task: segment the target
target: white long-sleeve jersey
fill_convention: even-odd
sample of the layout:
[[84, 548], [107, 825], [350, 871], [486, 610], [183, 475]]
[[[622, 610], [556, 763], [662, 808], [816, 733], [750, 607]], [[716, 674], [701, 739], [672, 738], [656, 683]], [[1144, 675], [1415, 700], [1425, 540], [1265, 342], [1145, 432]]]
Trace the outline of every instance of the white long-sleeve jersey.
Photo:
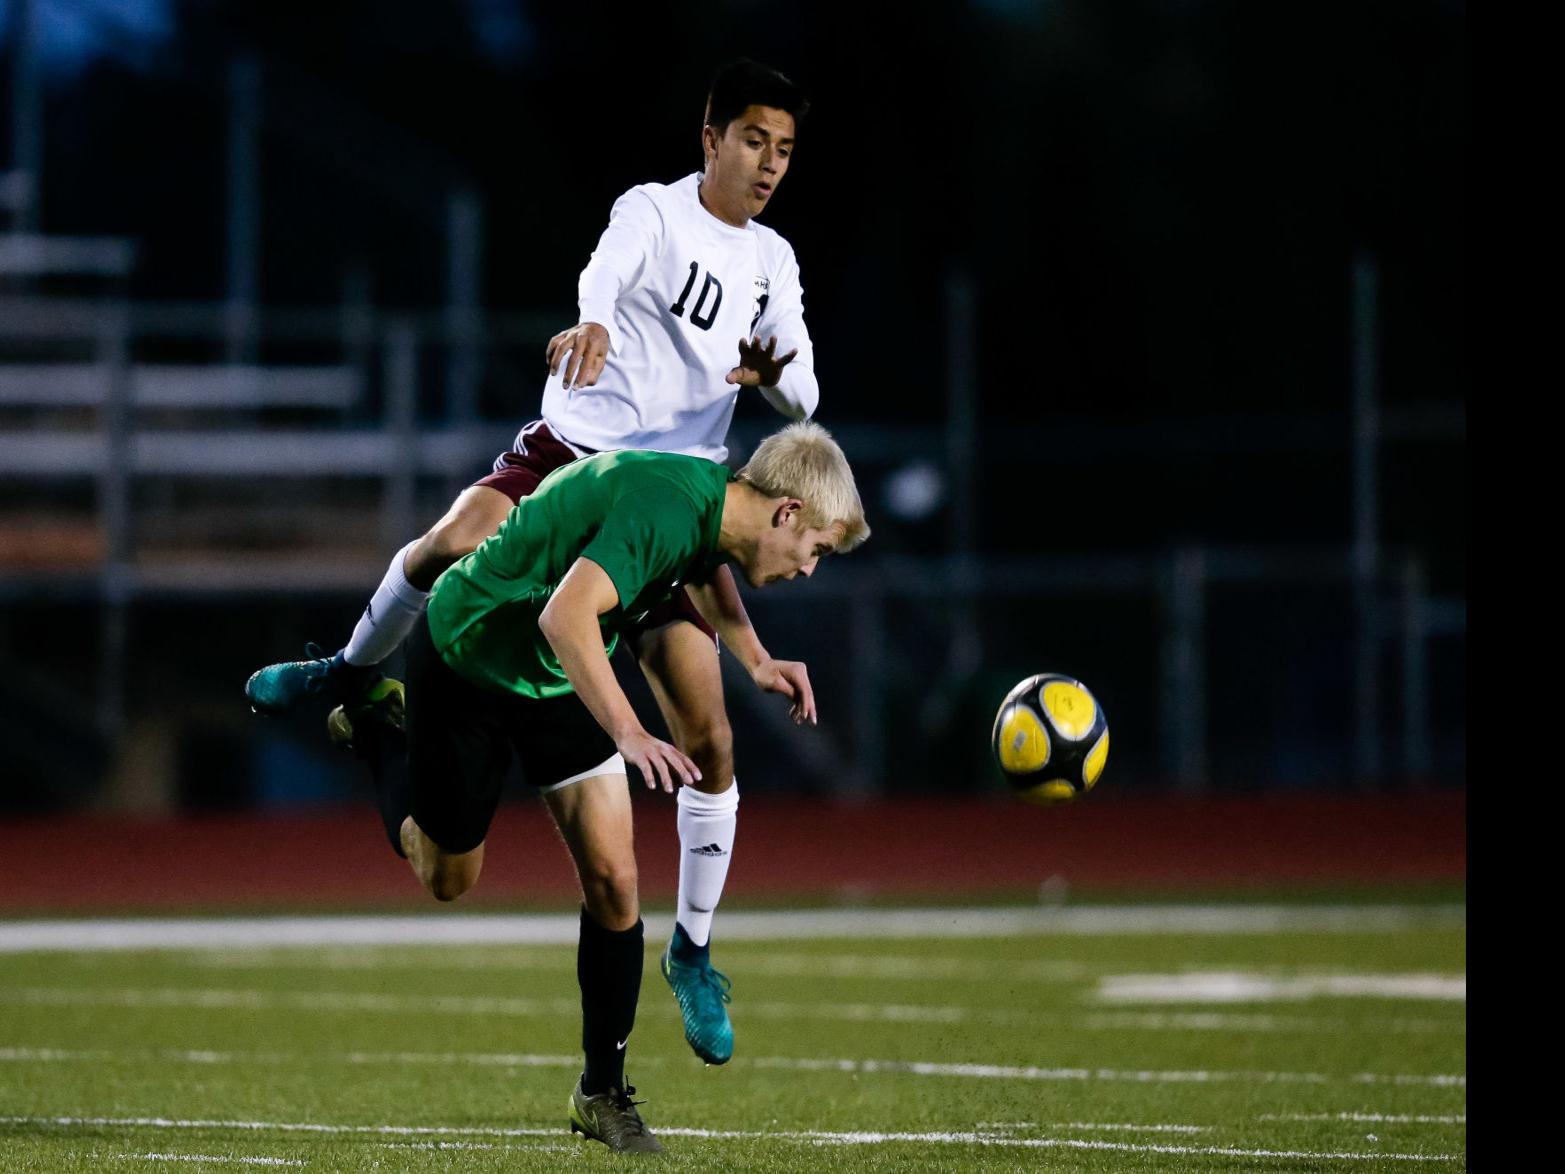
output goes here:
[[594, 387], [563, 388], [564, 365], [546, 381], [541, 414], [554, 434], [577, 448], [596, 450], [632, 448], [682, 453], [722, 462], [727, 454], [725, 440], [738, 395], [747, 389], [724, 382], [726, 374], [739, 364], [740, 339], [778, 337], [778, 356], [797, 348], [798, 356], [785, 368], [777, 387], [759, 389], [774, 409], [794, 420], [812, 416], [819, 398], [811, 344], [804, 322], [798, 266], [792, 248], [777, 232], [753, 222], [739, 229], [720, 221], [699, 203], [699, 173], [672, 184], [642, 184], [617, 199], [608, 225], [579, 281], [579, 321], [601, 323], [610, 335], [610, 352]]

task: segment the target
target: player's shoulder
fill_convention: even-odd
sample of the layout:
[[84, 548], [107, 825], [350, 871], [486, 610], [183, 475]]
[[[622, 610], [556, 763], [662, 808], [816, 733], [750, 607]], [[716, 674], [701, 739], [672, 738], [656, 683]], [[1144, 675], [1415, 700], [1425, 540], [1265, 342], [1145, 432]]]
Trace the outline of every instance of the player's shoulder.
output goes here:
[[611, 218], [617, 220], [624, 218], [660, 231], [672, 221], [677, 220], [677, 202], [671, 195], [671, 190], [675, 185], [649, 182], [636, 185], [623, 192], [614, 203]]
[[604, 469], [619, 475], [682, 479], [699, 476], [723, 467], [707, 459], [686, 454], [644, 449], [620, 449], [597, 454], [593, 459], [603, 460]]
[[620, 450], [600, 455], [609, 458], [604, 464], [604, 472], [619, 482], [620, 493], [633, 495], [653, 486], [666, 486], [697, 495], [710, 488], [710, 483], [726, 479], [727, 471], [725, 467], [704, 458], [683, 454], [643, 450]]
[[622, 194], [621, 200], [633, 198], [643, 199], [651, 203], [661, 212], [671, 211], [692, 199], [699, 178], [697, 174], [669, 183], [651, 181], [635, 185]]
[[797, 268], [797, 260], [791, 245], [778, 231], [753, 219], [750, 224], [756, 235], [759, 252], [767, 268], [774, 272], [787, 268]]

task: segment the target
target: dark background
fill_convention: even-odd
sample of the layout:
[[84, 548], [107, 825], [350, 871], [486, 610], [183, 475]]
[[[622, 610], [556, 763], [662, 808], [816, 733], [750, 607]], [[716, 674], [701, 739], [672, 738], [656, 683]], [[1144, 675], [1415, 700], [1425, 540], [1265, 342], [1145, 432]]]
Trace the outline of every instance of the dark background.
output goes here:
[[[40, 0], [47, 66], [42, 206], [44, 231], [125, 236], [141, 245], [128, 293], [139, 302], [219, 300], [225, 294], [225, 85], [235, 57], [254, 57], [264, 68], [269, 104], [261, 151], [261, 297], [270, 306], [330, 306], [355, 274], [379, 309], [438, 308], [446, 288], [441, 192], [470, 182], [481, 193], [486, 236], [481, 287], [486, 308], [573, 322], [575, 280], [620, 192], [639, 181], [671, 182], [698, 166], [701, 106], [714, 65], [745, 53], [790, 73], [814, 102], [785, 184], [763, 219], [792, 242], [800, 261], [822, 395], [817, 418], [840, 434], [861, 471], [875, 536], [822, 575], [897, 577], [895, 557], [931, 558], [966, 549], [1004, 580], [1007, 562], [1123, 556], [1150, 564], [1182, 550], [1294, 552], [1301, 564], [1346, 557], [1353, 535], [1354, 262], [1373, 266], [1377, 391], [1389, 428], [1376, 452], [1377, 512], [1387, 567], [1416, 558], [1435, 601], [1461, 610], [1461, 629], [1427, 646], [1433, 759], [1414, 770], [1398, 758], [1398, 644], [1376, 645], [1387, 692], [1374, 771], [1354, 766], [1352, 695], [1356, 645], [1353, 582], [1309, 575], [1212, 583], [1205, 600], [1207, 769], [1199, 779], [1173, 778], [1159, 725], [1159, 649], [1167, 625], [1151, 593], [1115, 589], [1101, 576], [1033, 592], [1015, 584], [973, 607], [940, 598], [887, 599], [868, 661], [856, 613], [814, 585], [751, 605], [775, 649], [802, 648], [821, 679], [822, 711], [841, 754], [859, 755], [869, 714], [881, 714], [874, 781], [882, 793], [999, 787], [984, 761], [992, 708], [1011, 683], [1035, 670], [1078, 674], [1099, 692], [1116, 730], [1108, 781], [1129, 791], [1180, 784], [1204, 789], [1460, 785], [1465, 770], [1465, 6], [1449, 2], [1316, 4], [1301, 8], [1219, 1], [991, 3], [885, 6], [529, 3], [523, 0], [368, 0], [341, 4]], [[339, 640], [362, 604], [362, 592], [218, 603], [146, 602], [132, 611], [128, 636], [131, 720], [162, 705], [195, 714], [174, 739], [179, 802], [190, 807], [334, 795], [344, 785], [303, 728], [213, 716], [214, 698], [305, 639]], [[11, 590], [0, 659], [65, 696], [91, 691], [92, 599]], [[20, 808], [102, 801], [104, 779], [125, 778], [124, 726], [69, 736], [10, 763], [14, 783], [0, 801]], [[953, 379], [970, 377], [978, 406], [976, 512], [962, 515], [943, 493], [930, 512], [904, 518], [890, 504], [893, 477], [911, 466], [933, 469], [947, 490], [961, 474], [944, 464]], [[829, 793], [836, 785], [829, 757], [811, 769], [737, 711], [747, 787]], [[496, 421], [531, 418], [541, 389], [543, 363], [513, 356], [486, 369], [483, 410]], [[973, 333], [952, 335], [953, 282], [973, 289]], [[51, 771], [62, 741], [82, 749], [79, 769]], [[440, 512], [441, 487], [424, 487], [420, 524]], [[739, 422], [754, 431], [776, 420], [746, 403]], [[1395, 578], [1372, 588], [1395, 617]], [[440, 401], [425, 390], [421, 419], [438, 422]], [[1, 44], [0, 69], [14, 62], [14, 36]]]

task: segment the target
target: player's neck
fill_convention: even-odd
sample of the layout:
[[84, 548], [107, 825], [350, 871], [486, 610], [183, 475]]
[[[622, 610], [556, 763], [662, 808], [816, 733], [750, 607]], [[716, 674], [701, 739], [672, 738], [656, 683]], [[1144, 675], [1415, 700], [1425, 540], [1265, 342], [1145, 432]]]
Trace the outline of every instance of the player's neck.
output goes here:
[[698, 198], [703, 208], [712, 216], [728, 226], [736, 228], [746, 228], [749, 222], [749, 216], [742, 211], [725, 208], [717, 194], [716, 186], [711, 179], [709, 172], [703, 172], [698, 188]]
[[743, 481], [729, 481], [725, 488], [725, 499], [721, 517], [717, 547], [719, 551], [743, 565], [754, 556], [761, 535], [771, 522], [772, 500]]

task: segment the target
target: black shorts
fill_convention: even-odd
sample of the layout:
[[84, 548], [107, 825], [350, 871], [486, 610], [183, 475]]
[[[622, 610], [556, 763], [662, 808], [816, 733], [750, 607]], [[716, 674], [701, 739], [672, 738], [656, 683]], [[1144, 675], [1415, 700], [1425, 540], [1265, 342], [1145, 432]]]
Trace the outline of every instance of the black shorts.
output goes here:
[[426, 617], [421, 615], [407, 641], [406, 724], [412, 815], [422, 832], [448, 853], [469, 852], [484, 841], [497, 808], [514, 752], [528, 784], [544, 792], [588, 775], [615, 759], [603, 773], [624, 772], [614, 743], [575, 694], [546, 699], [531, 699], [476, 686], [450, 669], [433, 645]]

